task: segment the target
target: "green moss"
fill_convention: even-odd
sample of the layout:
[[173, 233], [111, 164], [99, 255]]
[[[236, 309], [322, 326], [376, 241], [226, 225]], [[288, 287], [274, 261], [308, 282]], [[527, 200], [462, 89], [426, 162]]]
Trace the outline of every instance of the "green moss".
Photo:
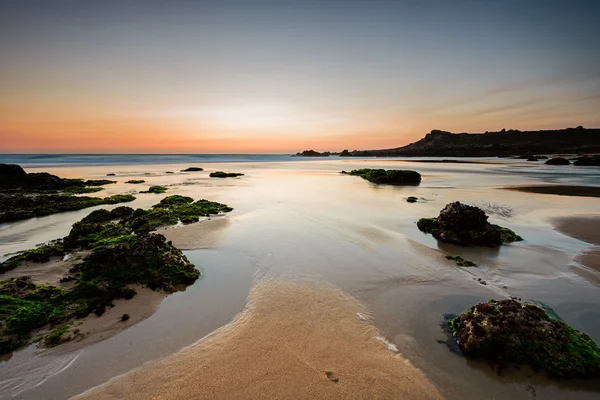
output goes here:
[[197, 167], [190, 167], [188, 168], [180, 171], [183, 172], [194, 172], [203, 171], [203, 168]]
[[543, 309], [531, 304], [522, 304], [513, 300], [490, 300], [472, 307], [463, 314], [449, 321], [450, 328], [458, 339], [461, 351], [467, 356], [486, 358], [493, 364], [500, 363], [529, 364], [534, 370], [543, 370], [554, 376], [562, 378], [589, 377], [600, 377], [600, 349], [590, 337], [578, 331], [561, 321], [550, 317]]
[[373, 169], [366, 168], [362, 169], [353, 170], [348, 173], [344, 171], [341, 172], [353, 176], [358, 176], [373, 183], [379, 184], [402, 185], [410, 185], [419, 184], [421, 180], [421, 176], [418, 172], [409, 170], [395, 170]]
[[40, 246], [29, 250], [23, 251], [16, 255], [11, 257], [0, 264], [0, 274], [15, 268], [24, 261], [31, 261], [39, 263], [47, 262], [53, 256], [64, 256], [65, 250], [62, 243], [57, 243], [53, 244]]
[[69, 330], [69, 326], [66, 324], [64, 324], [55, 329], [50, 333], [43, 338], [43, 342], [46, 347], [55, 347], [63, 342], [63, 335]]
[[141, 184], [147, 182], [144, 180], [128, 180], [130, 181], [126, 181], [125, 183], [136, 184]]
[[126, 202], [130, 202], [136, 199], [134, 195], [128, 194], [122, 194], [118, 195], [114, 195], [109, 197], [105, 197], [103, 200], [103, 204], [114, 204]]
[[132, 298], [136, 293], [127, 285], [138, 284], [172, 293], [175, 286], [192, 284], [201, 274], [184, 255], [161, 235], [148, 233], [158, 226], [196, 220], [201, 216], [231, 211], [226, 205], [206, 200], [195, 201], [189, 197], [174, 195], [164, 199], [149, 210], [119, 207], [111, 211], [96, 210], [75, 224], [67, 237], [61, 243], [27, 251], [16, 256], [10, 263], [16, 266], [25, 259], [44, 260], [55, 254], [60, 254], [77, 249], [86, 249], [91, 251], [80, 264], [76, 264], [69, 272], [70, 281], [74, 281], [69, 288], [37, 285], [24, 279], [0, 281], [0, 352], [8, 352], [30, 343], [32, 330], [43, 327], [53, 330], [43, 338], [43, 343], [48, 346], [60, 344], [63, 340], [70, 340], [71, 335], [65, 337], [70, 322], [94, 312], [100, 317], [116, 298]]
[[115, 181], [103, 179], [99, 180], [88, 180], [84, 182], [86, 186], [102, 186], [104, 185], [116, 183], [116, 181]]
[[466, 267], [476, 267], [478, 266], [474, 263], [459, 256], [452, 256], [448, 255], [450, 256], [446, 256], [447, 259], [452, 260], [456, 263], [457, 266]]
[[67, 187], [61, 190], [65, 193], [77, 194], [81, 194], [98, 192], [103, 190], [103, 188], [99, 187], [90, 187], [70, 186], [72, 187]]
[[163, 186], [151, 186], [148, 190], [147, 192], [150, 193], [154, 193], [158, 194], [166, 192], [167, 188]]
[[245, 174], [241, 173], [226, 173], [222, 171], [217, 171], [209, 174], [210, 177], [213, 178], [222, 178], [235, 177], [242, 176]]

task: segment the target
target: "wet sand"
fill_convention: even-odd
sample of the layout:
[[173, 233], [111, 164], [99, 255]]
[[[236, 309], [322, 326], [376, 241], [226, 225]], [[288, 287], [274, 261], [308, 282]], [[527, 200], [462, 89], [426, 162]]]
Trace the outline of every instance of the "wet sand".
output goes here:
[[278, 399], [283, 398], [306, 399], [394, 398], [411, 399], [443, 399], [438, 391], [421, 372], [399, 354], [388, 349], [386, 343], [378, 338], [379, 332], [369, 321], [365, 309], [355, 300], [330, 286], [284, 282], [258, 284], [251, 295], [246, 310], [232, 322], [194, 345], [158, 362], [147, 365], [114, 379], [75, 398], [80, 399], [184, 399], [199, 398], [222, 399]]
[[595, 245], [595, 246], [579, 254], [575, 257], [575, 261], [587, 268], [583, 268], [576, 266], [572, 267], [574, 271], [583, 277], [596, 285], [600, 285], [600, 216], [574, 216], [572, 217], [559, 218], [555, 220], [555, 229], [567, 235]]
[[200, 249], [217, 247], [223, 240], [227, 228], [231, 223], [230, 219], [226, 217], [214, 217], [191, 225], [179, 226], [158, 231], [169, 240], [172, 241], [174, 246], [182, 250]]
[[539, 185], [534, 186], [520, 186], [504, 187], [500, 189], [513, 190], [530, 193], [547, 194], [566, 196], [593, 197], [600, 197], [600, 187], [591, 186], [551, 185]]

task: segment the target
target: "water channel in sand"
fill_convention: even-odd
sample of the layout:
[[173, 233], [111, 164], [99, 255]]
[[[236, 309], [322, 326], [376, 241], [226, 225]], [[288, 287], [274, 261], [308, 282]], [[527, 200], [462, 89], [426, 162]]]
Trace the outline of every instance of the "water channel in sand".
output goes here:
[[[102, 196], [144, 189], [124, 182], [129, 179], [141, 179], [170, 187], [168, 192], [223, 202], [236, 209], [221, 222], [213, 219], [188, 228], [190, 232], [165, 233], [185, 241], [186, 254], [201, 270], [204, 276], [187, 290], [167, 297], [151, 317], [108, 339], [74, 352], [39, 353], [32, 348], [17, 352], [0, 364], [0, 390], [7, 398], [36, 399], [66, 399], [148, 362], [174, 353], [232, 321], [244, 308], [253, 284], [267, 279], [306, 280], [334, 285], [362, 303], [367, 308], [378, 331], [427, 376], [445, 397], [453, 399], [509, 398], [530, 398], [534, 392], [541, 398], [597, 398], [597, 382], [551, 383], [542, 377], [511, 373], [499, 378], [484, 364], [467, 361], [442, 344], [447, 338], [440, 327], [444, 313], [458, 313], [476, 302], [513, 295], [551, 307], [562, 319], [600, 342], [600, 286], [575, 271], [577, 254], [586, 252], [592, 245], [554, 230], [555, 217], [600, 214], [599, 199], [534, 194], [497, 189], [509, 185], [552, 183], [594, 184], [599, 182], [599, 169], [546, 166], [512, 161], [483, 164], [433, 164], [378, 160], [328, 160], [276, 163], [210, 164], [204, 172], [165, 174], [189, 165], [136, 165], [43, 169], [64, 177], [100, 178], [114, 172], [119, 183], [107, 187]], [[495, 249], [465, 249], [442, 244], [416, 230], [415, 221], [420, 217], [435, 216], [446, 203], [457, 200], [484, 207], [493, 221], [517, 231], [526, 241]], [[0, 226], [0, 254], [16, 251], [68, 234], [71, 224], [93, 210], [88, 209]], [[375, 186], [359, 178], [341, 175], [337, 172], [360, 167], [406, 168], [419, 171], [424, 179], [419, 187]], [[459, 268], [444, 258], [444, 254], [458, 254], [477, 263], [479, 268]], [[167, 195], [139, 194], [132, 207], [149, 207]], [[247, 174], [239, 179], [211, 180], [208, 175], [213, 169]], [[404, 202], [407, 196], [420, 197], [414, 205]], [[479, 284], [477, 278], [485, 280], [487, 285]], [[313, 323], [329, 323], [326, 318]]]

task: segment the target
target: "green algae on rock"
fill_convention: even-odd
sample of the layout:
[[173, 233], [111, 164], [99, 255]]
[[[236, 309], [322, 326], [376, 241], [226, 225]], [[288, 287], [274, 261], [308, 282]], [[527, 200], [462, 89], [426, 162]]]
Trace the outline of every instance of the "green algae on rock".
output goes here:
[[158, 194], [165, 193], [167, 189], [166, 187], [162, 186], [151, 186], [147, 191], [141, 192], [144, 193], [153, 193]]
[[445, 257], [447, 258], [445, 259], [452, 260], [455, 262], [457, 266], [466, 267], [477, 267], [477, 264], [474, 263], [459, 256], [453, 256], [449, 255]]
[[462, 352], [468, 357], [483, 358], [501, 367], [507, 364], [528, 365], [537, 370], [544, 370], [551, 376], [562, 378], [575, 378], [600, 377], [600, 350], [594, 341], [587, 335], [578, 331], [561, 321], [550, 317], [542, 308], [531, 304], [523, 304], [514, 300], [505, 300], [497, 301], [492, 299], [485, 303], [478, 304], [470, 308], [463, 314], [456, 317], [448, 322]]
[[135, 197], [129, 194], [112, 196], [103, 198], [95, 197], [64, 195], [42, 195], [6, 194], [0, 196], [0, 223], [21, 220], [35, 217], [39, 217], [62, 212], [76, 210], [106, 204], [114, 204], [133, 201]]
[[413, 196], [410, 196], [405, 200], [409, 203], [416, 203], [418, 200], [418, 198]]
[[74, 224], [68, 236], [53, 244], [26, 251], [12, 257], [0, 264], [0, 273], [16, 268], [24, 261], [46, 262], [52, 257], [85, 250], [90, 252], [81, 263], [75, 265], [61, 281], [69, 284], [64, 287], [38, 285], [30, 281], [28, 277], [0, 281], [0, 354], [7, 353], [30, 343], [41, 334], [39, 328], [44, 328], [43, 344], [51, 347], [78, 336], [76, 332], [70, 333], [69, 323], [93, 313], [101, 316], [116, 298], [132, 298], [136, 293], [127, 285], [138, 284], [169, 293], [175, 291], [175, 286], [192, 284], [201, 274], [187, 258], [162, 235], [149, 232], [159, 226], [172, 224], [198, 221], [199, 217], [212, 215], [233, 210], [226, 205], [206, 200], [195, 201], [189, 197], [174, 195], [164, 199], [149, 210], [118, 207], [112, 210], [96, 210]]
[[217, 171], [209, 174], [209, 177], [214, 178], [222, 178], [235, 177], [242, 176], [245, 174], [241, 173], [226, 173], [222, 171]]
[[491, 224], [487, 221], [488, 217], [483, 210], [477, 207], [466, 205], [459, 202], [448, 203], [445, 208], [441, 210], [438, 218], [422, 218], [417, 221], [417, 225], [418, 229], [426, 233], [430, 233], [438, 240], [463, 246], [480, 246], [497, 247], [505, 243], [509, 243], [523, 240], [520, 236], [516, 234], [511, 230], [497, 225]]
[[130, 181], [126, 181], [125, 183], [134, 184], [141, 184], [147, 182], [144, 180], [128, 180]]
[[418, 172], [409, 170], [395, 170], [373, 169], [365, 168], [363, 169], [353, 170], [349, 172], [343, 171], [341, 173], [354, 176], [358, 176], [370, 182], [378, 184], [401, 185], [418, 185], [421, 181], [421, 176]]
[[190, 167], [188, 168], [180, 171], [183, 172], [196, 172], [203, 171], [203, 168], [199, 167]]
[[113, 184], [117, 182], [117, 181], [102, 179], [100, 180], [88, 180], [84, 182], [86, 186], [101, 186], [109, 184]]

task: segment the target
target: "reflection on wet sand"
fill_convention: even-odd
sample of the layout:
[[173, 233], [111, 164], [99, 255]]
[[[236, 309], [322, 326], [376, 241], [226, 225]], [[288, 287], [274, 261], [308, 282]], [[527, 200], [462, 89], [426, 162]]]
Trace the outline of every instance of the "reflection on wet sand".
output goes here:
[[201, 398], [222, 399], [279, 399], [283, 398], [306, 399], [369, 399], [373, 398], [436, 399], [443, 398], [425, 376], [403, 357], [390, 351], [378, 337], [377, 330], [366, 321], [366, 312], [360, 304], [340, 291], [324, 285], [270, 282], [258, 285], [250, 297], [247, 310], [231, 323], [196, 344], [168, 358], [121, 376], [76, 398], [81, 399], [113, 399], [117, 398], [138, 399], [160, 398], [179, 399]]

